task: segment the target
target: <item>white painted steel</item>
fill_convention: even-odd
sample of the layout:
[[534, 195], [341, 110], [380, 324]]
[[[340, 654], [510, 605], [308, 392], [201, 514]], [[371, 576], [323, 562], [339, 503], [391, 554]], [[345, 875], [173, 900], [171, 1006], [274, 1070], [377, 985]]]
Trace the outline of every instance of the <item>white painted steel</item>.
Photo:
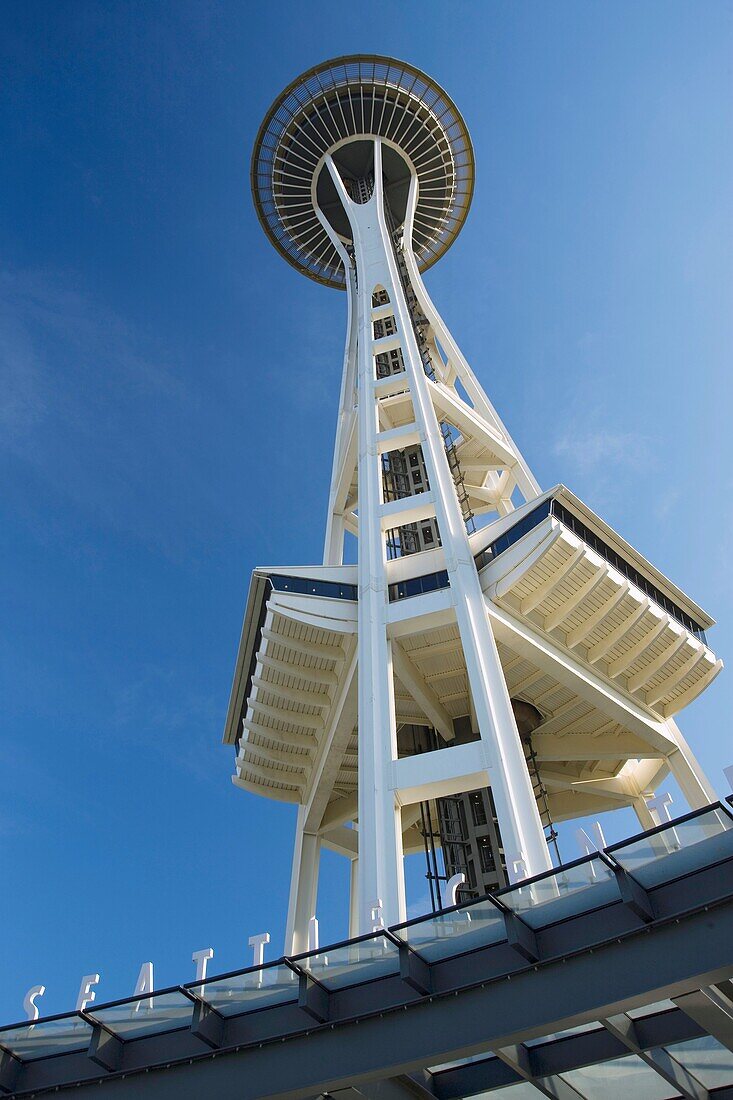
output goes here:
[[[388, 636], [388, 602], [384, 529], [386, 515], [401, 509], [383, 505], [380, 452], [420, 441], [430, 482], [432, 502], [418, 497], [401, 506], [403, 524], [411, 518], [410, 508], [435, 508], [450, 585], [450, 601], [461, 638], [481, 742], [495, 801], [509, 868], [522, 865], [532, 875], [550, 867], [550, 860], [516, 725], [436, 414], [432, 384], [424, 372], [385, 218], [381, 182], [381, 143], [375, 142], [374, 193], [364, 205], [351, 202], [333, 160], [326, 156], [326, 163], [352, 228], [359, 291], [350, 308], [357, 317], [359, 541], [359, 881], [361, 930], [370, 927], [373, 898], [381, 897], [387, 923], [404, 917], [404, 892], [398, 807], [400, 790], [393, 791], [389, 776], [396, 757], [396, 730], [393, 693], [392, 644]], [[381, 432], [374, 383], [375, 375], [371, 296], [375, 287], [385, 288], [392, 304], [414, 415], [408, 426]], [[426, 797], [436, 788], [433, 774], [426, 771], [424, 781]], [[465, 775], [464, 791], [477, 783], [473, 766]], [[414, 176], [407, 209], [414, 209], [416, 190]], [[409, 801], [414, 800], [417, 783], [412, 776]], [[490, 424], [492, 437], [499, 434]]]
[[[551, 514], [478, 574], [473, 555], [491, 544], [480, 531], [470, 540], [441, 424], [450, 426], [471, 511], [508, 517], [522, 496], [518, 519], [547, 498], [431, 301], [420, 274], [427, 265], [425, 224], [429, 175], [412, 138], [405, 149], [390, 119], [324, 129], [320, 149], [300, 154], [296, 115], [285, 126], [303, 165], [303, 220], [286, 198], [284, 177], [267, 179], [261, 161], [254, 190], [258, 203], [270, 185], [290, 242], [272, 241], [290, 261], [317, 280], [347, 287], [348, 314], [321, 579], [358, 585], [358, 602], [272, 590], [251, 677], [234, 782], [245, 789], [299, 804], [286, 939], [288, 953], [305, 950], [315, 910], [320, 847], [327, 846], [351, 859], [350, 935], [371, 931], [377, 913], [388, 926], [405, 918], [403, 846], [415, 843], [415, 807], [420, 801], [491, 785], [510, 879], [538, 874], [552, 866], [509, 696], [520, 695], [543, 713], [535, 743], [555, 820], [632, 805], [644, 825], [651, 819], [646, 799], [671, 769], [691, 806], [702, 805], [715, 795], [670, 716], [698, 694], [722, 667], [707, 648]], [[403, 154], [410, 176], [401, 255], [420, 312], [433, 367], [425, 371], [385, 211], [381, 153], [386, 146]], [[467, 717], [479, 741], [397, 760], [398, 721], [428, 722], [450, 745], [455, 717]], [[384, 501], [382, 456], [419, 444], [430, 488], [396, 500]], [[361, 180], [361, 204], [351, 199], [333, 156], [354, 137], [374, 147], [373, 193]], [[437, 520], [442, 548], [388, 562], [385, 533], [408, 524]], [[562, 487], [557, 487], [579, 519], [667, 592], [670, 584]], [[329, 174], [351, 228], [351, 243], [339, 236], [317, 202], [320, 171]], [[450, 586], [389, 603], [389, 585], [446, 569]], [[443, 253], [465, 217], [465, 188], [444, 201], [457, 203], [449, 233], [433, 223], [434, 258]], [[377, 379], [375, 356], [400, 349], [404, 371]], [[358, 535], [358, 567], [344, 567], [344, 541], [347, 533]], [[449, 163], [453, 147], [444, 150], [446, 180], [474, 170]], [[673, 587], [670, 595], [697, 617], [699, 610]], [[257, 209], [271, 237], [275, 218], [260, 204]], [[493, 540], [510, 527], [502, 517], [491, 528]], [[314, 569], [298, 566], [292, 575], [315, 579]], [[325, 122], [331, 101], [316, 97]], [[376, 288], [386, 291], [389, 301], [371, 302]], [[284, 166], [288, 158], [279, 147], [272, 164]], [[451, 656], [442, 669], [432, 662], [438, 653]], [[266, 127], [257, 139], [263, 149], [272, 136]], [[412, 88], [400, 110], [412, 112]], [[271, 111], [268, 126], [281, 125]]]

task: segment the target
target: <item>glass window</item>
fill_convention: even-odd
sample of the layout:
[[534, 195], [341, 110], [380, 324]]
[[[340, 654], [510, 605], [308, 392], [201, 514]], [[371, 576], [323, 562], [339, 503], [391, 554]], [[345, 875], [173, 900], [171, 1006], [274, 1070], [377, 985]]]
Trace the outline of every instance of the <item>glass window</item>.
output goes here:
[[635, 1055], [628, 1056], [573, 1070], [560, 1075], [561, 1079], [577, 1089], [588, 1100], [617, 1100], [621, 1096], [641, 1100], [671, 1100], [678, 1097], [679, 1093], [648, 1065]]
[[358, 585], [342, 584], [337, 582], [271, 574], [269, 579], [276, 590], [312, 595], [318, 595], [330, 598], [346, 599], [356, 601], [358, 596]]
[[486, 836], [477, 838], [482, 873], [488, 873], [495, 870], [495, 862], [493, 853], [491, 847], [489, 838]]
[[733, 1053], [711, 1036], [707, 1035], [668, 1046], [669, 1053], [706, 1087], [711, 1089], [733, 1084]]
[[434, 541], [434, 537], [432, 529], [429, 527], [427, 527], [422, 529], [423, 539], [426, 544], [432, 544]]
[[487, 816], [482, 792], [476, 791], [469, 794], [469, 799], [471, 807], [472, 816], [474, 825], [477, 827], [487, 824]]
[[652, 887], [684, 876], [704, 866], [730, 858], [733, 854], [733, 819], [721, 807], [704, 812], [686, 820], [677, 821], [646, 837], [624, 844], [612, 846], [609, 850], [616, 861], [628, 871], [645, 887]]
[[390, 602], [432, 591], [449, 587], [448, 570], [442, 570], [437, 572], [397, 583], [389, 586], [389, 598]]
[[647, 579], [640, 574], [632, 565], [604, 543], [596, 534], [588, 529], [584, 524], [557, 501], [551, 500], [552, 514], [628, 579], [679, 622], [704, 642], [706, 641], [704, 630]]

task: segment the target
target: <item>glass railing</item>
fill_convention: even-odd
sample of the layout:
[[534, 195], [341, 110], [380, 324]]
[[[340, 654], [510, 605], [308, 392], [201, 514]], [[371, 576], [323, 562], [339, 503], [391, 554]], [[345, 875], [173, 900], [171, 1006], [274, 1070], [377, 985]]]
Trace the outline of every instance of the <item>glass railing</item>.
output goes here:
[[670, 882], [731, 857], [733, 850], [733, 817], [721, 806], [699, 811], [663, 825], [639, 838], [611, 846], [607, 851], [617, 863], [630, 873], [643, 887], [648, 889]]
[[399, 950], [396, 944], [383, 933], [378, 933], [372, 936], [345, 943], [293, 959], [294, 964], [305, 972], [327, 989], [332, 990], [360, 984], [399, 973]]
[[582, 912], [590, 912], [619, 901], [620, 895], [613, 867], [600, 853], [582, 859], [526, 883], [500, 891], [496, 895], [500, 902], [530, 927], [536, 930], [561, 922]]
[[185, 986], [196, 996], [225, 1017], [239, 1015], [252, 1011], [297, 1001], [299, 976], [293, 968], [279, 961], [268, 965], [230, 973]]
[[327, 993], [402, 974], [400, 952], [417, 957], [423, 967], [509, 942], [509, 920], [518, 921], [533, 933], [623, 902], [621, 884], [628, 875], [653, 898], [653, 890], [733, 859], [733, 814], [719, 802], [580, 860], [506, 888], [492, 895], [314, 952], [111, 1003], [90, 1005], [83, 1013], [69, 1013], [0, 1028], [0, 1048], [24, 1062], [88, 1050], [95, 1024], [125, 1042], [192, 1027], [196, 1000], [204, 1003], [224, 1019], [299, 1002], [300, 985], [305, 975]]
[[195, 1001], [176, 987], [145, 996], [130, 998], [104, 1006], [89, 1008], [85, 1014], [93, 1021], [102, 1024], [104, 1029], [124, 1041], [129, 1041], [149, 1035], [187, 1028], [191, 1026]]
[[31, 1061], [41, 1058], [87, 1050], [92, 1034], [92, 1026], [75, 1012], [42, 1019], [36, 1022], [15, 1025], [0, 1030], [0, 1048], [8, 1051], [22, 1061]]
[[470, 908], [459, 907], [424, 918], [419, 918], [394, 928], [395, 934], [423, 958], [429, 962], [462, 954], [507, 940], [506, 925], [503, 912], [489, 897], [473, 903]]

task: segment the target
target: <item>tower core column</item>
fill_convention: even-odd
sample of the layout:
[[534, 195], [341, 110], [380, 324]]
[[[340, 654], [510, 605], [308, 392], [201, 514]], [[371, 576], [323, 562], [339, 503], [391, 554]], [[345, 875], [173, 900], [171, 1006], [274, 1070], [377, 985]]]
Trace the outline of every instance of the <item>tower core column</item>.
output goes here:
[[[333, 158], [327, 154], [325, 162], [351, 228], [356, 279], [349, 282], [350, 314], [357, 316], [359, 537], [359, 902], [361, 932], [370, 930], [374, 906], [381, 904], [387, 922], [403, 919], [404, 903], [399, 797], [390, 778], [397, 755], [392, 649], [387, 627], [388, 589], [381, 454], [391, 445], [381, 440], [376, 364], [381, 331], [372, 321], [374, 294], [386, 291], [412, 402], [415, 429], [430, 482], [431, 511], [438, 524], [477, 723], [496, 805], [510, 880], [542, 872], [552, 865], [472, 553], [431, 392], [436, 383], [425, 374], [406, 296], [410, 277], [399, 270], [383, 183], [382, 141], [373, 141], [373, 174], [352, 183], [350, 195]], [[408, 249], [416, 203], [417, 177], [411, 173], [403, 247]], [[407, 497], [405, 511], [415, 507], [416, 499]]]

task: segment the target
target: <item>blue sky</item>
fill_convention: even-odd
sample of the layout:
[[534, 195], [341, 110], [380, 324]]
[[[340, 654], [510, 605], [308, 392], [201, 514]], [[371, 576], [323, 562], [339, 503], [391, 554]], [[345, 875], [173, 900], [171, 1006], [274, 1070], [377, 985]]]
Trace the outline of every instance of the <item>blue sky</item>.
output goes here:
[[[44, 1013], [72, 1008], [82, 974], [100, 972], [99, 1001], [130, 994], [141, 962], [153, 959], [158, 987], [193, 978], [192, 951], [212, 945], [217, 972], [249, 963], [248, 935], [269, 929], [279, 954], [286, 908], [293, 815], [288, 807], [243, 795], [231, 786], [232, 753], [220, 740], [250, 570], [257, 564], [319, 561], [338, 393], [346, 298], [300, 277], [268, 245], [249, 202], [247, 162], [259, 122], [274, 96], [294, 75], [327, 57], [352, 51], [390, 53], [422, 67], [450, 91], [472, 130], [478, 167], [475, 201], [464, 233], [427, 280], [432, 295], [545, 488], [562, 480], [719, 620], [710, 640], [723, 657], [731, 654], [731, 311], [733, 200], [732, 6], [718, 1], [400, 4], [90, 3], [5, 3], [0, 18], [2, 157], [0, 161], [0, 615], [0, 839], [4, 887], [0, 941], [0, 1020], [20, 1019], [24, 990], [45, 982]], [[721, 768], [733, 762], [730, 674], [725, 672], [680, 723], [718, 790], [728, 793]], [[325, 940], [344, 935], [346, 868], [327, 855], [318, 910]], [[622, 815], [605, 823], [608, 840], [634, 825]]]

